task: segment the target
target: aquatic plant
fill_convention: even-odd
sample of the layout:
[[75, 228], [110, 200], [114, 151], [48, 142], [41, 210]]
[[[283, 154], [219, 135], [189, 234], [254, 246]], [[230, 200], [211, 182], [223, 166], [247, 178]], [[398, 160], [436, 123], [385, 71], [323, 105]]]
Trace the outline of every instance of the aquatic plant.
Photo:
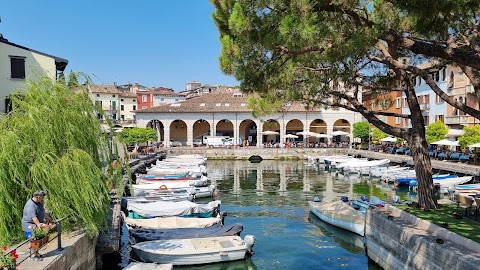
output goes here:
[[12, 95], [12, 112], [0, 118], [0, 195], [0, 243], [5, 244], [24, 238], [21, 228], [21, 221], [24, 203], [32, 196], [34, 191], [40, 189], [45, 190], [49, 193], [45, 198], [45, 204], [54, 219], [69, 216], [69, 222], [61, 222], [67, 230], [73, 224], [85, 229], [88, 235], [96, 235], [105, 222], [109, 204], [109, 187], [107, 179], [117, 187], [121, 187], [119, 177], [120, 168], [104, 170], [111, 165], [111, 145], [108, 134], [104, 134], [96, 115], [103, 112], [96, 110], [86, 91], [80, 88], [75, 91], [48, 78], [43, 78], [37, 82], [27, 82], [24, 91]]

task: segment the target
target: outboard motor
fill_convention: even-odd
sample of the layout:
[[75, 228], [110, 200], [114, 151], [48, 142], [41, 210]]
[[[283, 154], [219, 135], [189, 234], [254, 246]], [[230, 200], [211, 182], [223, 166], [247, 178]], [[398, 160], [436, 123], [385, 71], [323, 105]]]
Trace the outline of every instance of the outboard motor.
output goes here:
[[319, 197], [316, 197], [316, 195], [313, 199], [314, 202], [320, 202], [320, 201]]
[[341, 201], [344, 202], [349, 202], [349, 200], [347, 196], [341, 196]]
[[254, 244], [255, 246], [256, 240], [255, 236], [251, 235], [247, 235], [244, 237], [244, 241], [247, 247], [246, 256], [253, 256], [254, 252], [253, 249]]
[[368, 202], [368, 199], [366, 195], [364, 194], [363, 193], [360, 197], [360, 200], [366, 202]]
[[226, 211], [220, 211], [220, 213], [219, 213], [221, 218], [221, 222], [223, 226], [224, 225], [224, 221], [228, 214]]

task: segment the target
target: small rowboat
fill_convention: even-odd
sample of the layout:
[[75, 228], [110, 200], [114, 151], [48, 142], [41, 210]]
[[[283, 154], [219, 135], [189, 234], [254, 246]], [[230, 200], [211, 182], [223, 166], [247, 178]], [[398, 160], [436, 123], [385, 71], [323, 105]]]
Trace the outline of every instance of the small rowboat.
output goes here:
[[238, 236], [228, 236], [201, 238], [187, 239], [158, 240], [139, 243], [132, 246], [133, 251], [145, 262], [170, 263], [174, 265], [188, 265], [205, 264], [218, 262], [231, 261], [243, 259], [247, 256], [253, 254], [252, 248], [255, 243], [255, 237], [251, 235], [246, 235], [243, 240]]

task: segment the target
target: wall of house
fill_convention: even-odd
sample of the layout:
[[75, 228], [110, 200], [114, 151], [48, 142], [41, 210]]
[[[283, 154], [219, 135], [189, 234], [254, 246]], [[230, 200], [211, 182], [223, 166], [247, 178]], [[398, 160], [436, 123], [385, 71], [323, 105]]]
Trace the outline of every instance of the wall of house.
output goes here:
[[138, 109], [137, 100], [137, 98], [128, 97], [124, 97], [120, 96], [120, 105], [124, 105], [122, 106], [124, 107], [123, 112], [120, 107], [120, 114], [119, 118], [121, 121], [122, 117], [121, 119], [122, 114], [124, 116], [124, 120], [127, 121], [134, 120], [135, 118], [135, 114], [133, 111], [135, 106], [135, 110]]
[[[5, 97], [18, 90], [23, 88], [27, 80], [37, 80], [40, 77], [47, 76], [55, 80], [56, 76], [56, 72], [55, 59], [23, 49], [3, 43], [0, 43], [0, 112], [5, 112]], [[10, 56], [20, 56], [25, 57], [25, 74], [26, 80], [22, 79], [11, 79], [11, 71]]]
[[[91, 93], [92, 99], [95, 101], [101, 101], [102, 103], [102, 110], [106, 113], [106, 117], [110, 118], [112, 116], [112, 112], [116, 114], [116, 120], [120, 119], [120, 98], [119, 93]], [[114, 100], [116, 104], [115, 109], [112, 104], [112, 103]]]

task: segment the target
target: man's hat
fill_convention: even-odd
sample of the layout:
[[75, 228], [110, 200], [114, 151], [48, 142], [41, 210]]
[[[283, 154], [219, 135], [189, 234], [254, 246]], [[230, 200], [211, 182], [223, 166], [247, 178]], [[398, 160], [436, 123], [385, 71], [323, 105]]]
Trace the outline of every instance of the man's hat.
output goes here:
[[36, 191], [33, 195], [35, 197], [45, 196], [46, 194], [46, 192], [42, 190], [38, 190], [40, 191]]

